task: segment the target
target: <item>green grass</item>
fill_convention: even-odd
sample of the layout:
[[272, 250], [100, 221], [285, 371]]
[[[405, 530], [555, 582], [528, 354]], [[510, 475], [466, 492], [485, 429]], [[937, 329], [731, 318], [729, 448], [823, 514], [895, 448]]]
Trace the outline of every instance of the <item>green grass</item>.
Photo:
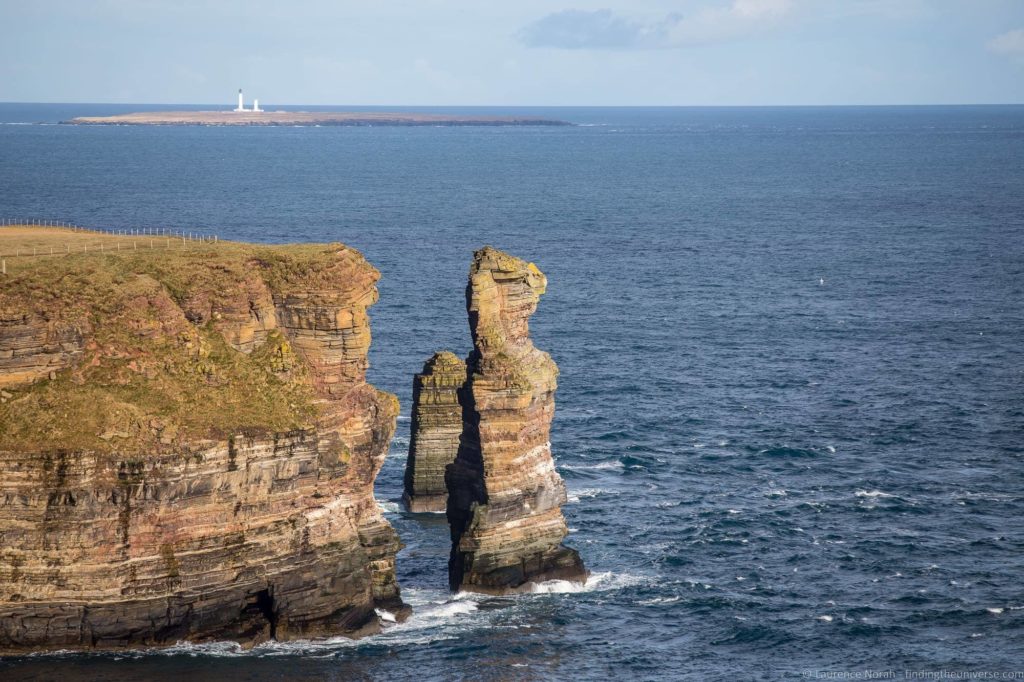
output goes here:
[[[7, 259], [7, 275], [0, 280], [0, 316], [8, 318], [28, 313], [43, 317], [56, 328], [74, 330], [85, 336], [85, 351], [71, 367], [31, 384], [5, 388], [13, 396], [0, 405], [0, 451], [87, 450], [112, 453], [143, 453], [182, 448], [185, 444], [206, 438], [226, 439], [230, 434], [280, 432], [312, 426], [319, 413], [306, 368], [279, 331], [271, 331], [266, 341], [249, 355], [233, 349], [217, 329], [217, 318], [189, 321], [183, 311], [199, 301], [207, 311], [242, 301], [254, 281], [264, 283], [276, 294], [354, 286], [377, 274], [357, 253], [338, 244], [263, 246], [233, 243], [191, 244], [177, 248]], [[0, 251], [5, 246], [0, 227]]]

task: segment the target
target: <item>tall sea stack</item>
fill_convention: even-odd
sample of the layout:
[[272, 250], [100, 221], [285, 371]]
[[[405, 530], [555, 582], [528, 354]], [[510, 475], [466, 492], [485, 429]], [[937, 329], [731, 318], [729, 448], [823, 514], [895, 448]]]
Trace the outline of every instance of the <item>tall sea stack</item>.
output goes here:
[[432, 356], [425, 364], [422, 373], [415, 376], [413, 384], [413, 400], [410, 444], [404, 479], [403, 500], [411, 512], [442, 512], [446, 510], [447, 494], [445, 483], [445, 468], [455, 459], [462, 430], [462, 409], [459, 403], [458, 392], [466, 380], [466, 364], [452, 352], [442, 351]]
[[456, 460], [446, 470], [448, 497], [447, 513], [452, 541], [449, 571], [450, 588], [497, 594], [522, 590], [530, 583], [553, 579], [584, 582], [587, 573], [577, 552], [561, 544], [568, 531], [559, 506], [566, 502], [565, 485], [554, 468], [549, 439], [558, 369], [548, 354], [535, 348], [529, 336], [528, 321], [546, 287], [546, 276], [534, 265], [487, 246], [474, 254], [467, 290], [467, 307], [474, 348], [467, 361], [467, 379], [460, 396], [463, 410], [463, 428]]

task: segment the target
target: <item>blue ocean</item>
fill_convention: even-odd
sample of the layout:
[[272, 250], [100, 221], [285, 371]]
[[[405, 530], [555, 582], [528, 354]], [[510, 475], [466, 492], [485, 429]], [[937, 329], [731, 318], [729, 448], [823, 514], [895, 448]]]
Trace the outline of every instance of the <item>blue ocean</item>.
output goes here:
[[[403, 415], [375, 494], [406, 545], [398, 557], [398, 580], [415, 613], [409, 621], [368, 639], [270, 644], [246, 652], [231, 644], [179, 645], [166, 651], [89, 655], [61, 653], [0, 660], [0, 678], [12, 680], [607, 680], [926, 679], [912, 675], [942, 671], [966, 680], [1024, 668], [1024, 106], [763, 108], [426, 108], [447, 113], [532, 114], [572, 121], [572, 127], [294, 127], [266, 128], [67, 126], [64, 118], [141, 110], [139, 105], [1, 105], [0, 110], [0, 217], [58, 219], [98, 228], [167, 227], [256, 242], [340, 241], [359, 249], [382, 273], [373, 319], [370, 382], [400, 396]], [[548, 275], [549, 288], [530, 324], [536, 346], [550, 352], [561, 370], [552, 438], [556, 462], [569, 490], [567, 543], [578, 549], [593, 575], [583, 589], [554, 584], [539, 593], [504, 598], [448, 594], [448, 533], [444, 515], [408, 516], [398, 503], [407, 448], [413, 375], [435, 350], [469, 351], [464, 289], [472, 252], [486, 243], [533, 261]]]

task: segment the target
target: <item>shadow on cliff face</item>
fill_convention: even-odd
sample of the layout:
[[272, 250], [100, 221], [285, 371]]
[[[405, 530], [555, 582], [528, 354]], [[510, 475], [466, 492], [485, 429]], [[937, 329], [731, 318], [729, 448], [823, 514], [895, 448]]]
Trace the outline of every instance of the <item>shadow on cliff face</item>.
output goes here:
[[240, 630], [240, 636], [257, 643], [276, 638], [277, 623], [278, 617], [275, 611], [274, 599], [269, 588], [260, 591], [248, 597], [246, 605], [243, 609], [239, 619], [241, 625]]

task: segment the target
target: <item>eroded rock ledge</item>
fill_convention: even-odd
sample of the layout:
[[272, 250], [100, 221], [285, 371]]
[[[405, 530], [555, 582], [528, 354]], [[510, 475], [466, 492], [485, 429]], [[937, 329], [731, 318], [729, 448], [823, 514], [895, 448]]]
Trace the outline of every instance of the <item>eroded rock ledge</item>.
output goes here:
[[474, 254], [467, 290], [467, 306], [474, 347], [467, 361], [468, 378], [460, 394], [463, 411], [463, 428], [456, 458], [446, 471], [447, 514], [452, 540], [449, 574], [450, 588], [500, 594], [525, 588], [529, 583], [552, 579], [585, 581], [587, 573], [577, 552], [561, 544], [568, 532], [560, 506], [566, 502], [565, 486], [554, 467], [549, 439], [558, 369], [549, 355], [533, 347], [527, 323], [546, 287], [546, 278], [536, 266], [487, 246]]
[[261, 247], [223, 243], [182, 253], [95, 254], [40, 260], [9, 274], [0, 293], [0, 515], [0, 651], [52, 648], [113, 648], [222, 638], [251, 645], [265, 640], [373, 632], [380, 628], [375, 609], [404, 613], [393, 567], [399, 541], [373, 498], [373, 486], [395, 428], [398, 399], [365, 383], [370, 332], [366, 308], [376, 301], [378, 272], [356, 252], [340, 245]]
[[466, 380], [466, 364], [451, 352], [441, 351], [432, 356], [425, 364], [422, 373], [415, 376], [413, 384], [413, 401], [409, 452], [405, 471], [403, 500], [411, 512], [444, 512], [447, 504], [447, 491], [445, 485], [445, 468], [456, 458], [462, 427], [462, 409], [459, 403], [458, 393]]

